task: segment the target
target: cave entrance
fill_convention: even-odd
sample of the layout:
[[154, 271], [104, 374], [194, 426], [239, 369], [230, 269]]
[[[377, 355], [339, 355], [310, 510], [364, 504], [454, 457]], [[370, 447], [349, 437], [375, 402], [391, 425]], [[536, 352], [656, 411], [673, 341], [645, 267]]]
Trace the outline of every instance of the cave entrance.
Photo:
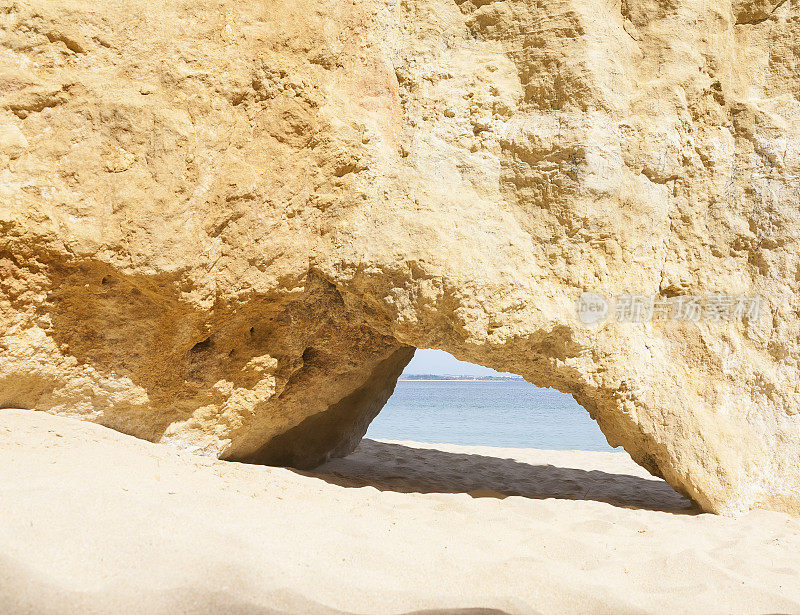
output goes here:
[[418, 350], [414, 358], [405, 369], [391, 398], [370, 426], [366, 437], [372, 439], [494, 447], [563, 450], [612, 451], [598, 425], [571, 396], [552, 389], [540, 388], [513, 374], [502, 374], [485, 367], [460, 361], [441, 350]]

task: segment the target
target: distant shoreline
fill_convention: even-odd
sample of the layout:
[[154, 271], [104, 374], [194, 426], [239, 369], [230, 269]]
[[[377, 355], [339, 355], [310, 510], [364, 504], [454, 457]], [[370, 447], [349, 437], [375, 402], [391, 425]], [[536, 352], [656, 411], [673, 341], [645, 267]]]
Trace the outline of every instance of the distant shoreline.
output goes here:
[[401, 376], [397, 381], [426, 382], [440, 381], [447, 382], [524, 382], [523, 377], [489, 376], [479, 376], [475, 377], [467, 376], [448, 376], [426, 375], [409, 375]]

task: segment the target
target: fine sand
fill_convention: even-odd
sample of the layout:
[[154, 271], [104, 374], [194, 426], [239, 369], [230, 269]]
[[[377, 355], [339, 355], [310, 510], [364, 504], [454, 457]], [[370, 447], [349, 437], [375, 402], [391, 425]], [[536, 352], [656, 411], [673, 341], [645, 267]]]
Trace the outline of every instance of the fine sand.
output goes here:
[[90, 424], [34, 412], [2, 410], [0, 414], [0, 613], [413, 613], [800, 613], [800, 520], [779, 513], [757, 512], [736, 520], [700, 513], [662, 481], [650, 477], [623, 453], [562, 452], [365, 441], [353, 456], [329, 463], [314, 473], [222, 462], [181, 453]]

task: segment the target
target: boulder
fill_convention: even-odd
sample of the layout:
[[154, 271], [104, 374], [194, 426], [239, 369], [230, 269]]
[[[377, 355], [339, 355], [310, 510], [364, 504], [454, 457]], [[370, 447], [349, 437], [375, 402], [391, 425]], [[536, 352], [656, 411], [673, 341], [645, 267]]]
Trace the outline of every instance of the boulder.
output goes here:
[[800, 289], [800, 93], [798, 7], [794, 3], [673, 0], [394, 0], [200, 3], [132, 0], [93, 5], [77, 0], [13, 0], [0, 10], [0, 408], [30, 408], [87, 419], [135, 436], [226, 459], [310, 467], [353, 448], [387, 399], [415, 348], [432, 348], [572, 394], [597, 421], [610, 442], [709, 511], [735, 515], [757, 507], [800, 513], [800, 395], [797, 294]]

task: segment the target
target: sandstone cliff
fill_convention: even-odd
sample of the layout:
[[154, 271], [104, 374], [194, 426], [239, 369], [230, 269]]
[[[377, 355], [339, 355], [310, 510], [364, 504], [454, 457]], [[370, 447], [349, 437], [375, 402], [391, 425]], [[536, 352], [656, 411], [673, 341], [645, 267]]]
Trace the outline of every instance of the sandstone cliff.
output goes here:
[[[758, 507], [800, 512], [800, 392], [798, 335], [800, 146], [800, 6], [793, 2], [700, 0], [459, 0], [250, 2], [19, 0], [0, 5], [0, 408], [33, 408], [85, 418], [140, 437], [226, 458], [310, 466], [353, 447], [390, 394], [414, 347], [435, 348], [572, 394], [596, 419], [612, 444], [624, 446], [638, 462], [711, 511], [734, 514]], [[720, 293], [763, 297], [762, 318], [700, 323], [670, 320], [584, 326], [574, 313], [581, 292], [673, 297]]]

